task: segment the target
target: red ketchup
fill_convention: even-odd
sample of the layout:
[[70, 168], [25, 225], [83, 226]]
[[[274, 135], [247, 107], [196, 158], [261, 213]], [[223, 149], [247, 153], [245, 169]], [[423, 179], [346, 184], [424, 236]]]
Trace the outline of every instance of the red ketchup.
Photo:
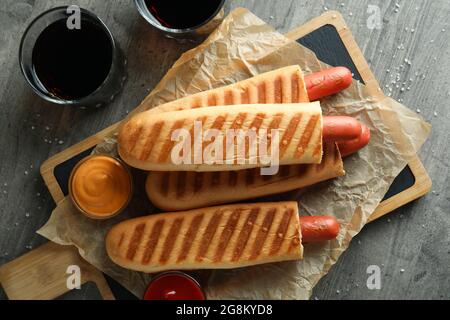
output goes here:
[[144, 300], [205, 300], [205, 297], [197, 281], [188, 275], [180, 272], [166, 272], [168, 273], [163, 273], [154, 278], [150, 283], [144, 295]]

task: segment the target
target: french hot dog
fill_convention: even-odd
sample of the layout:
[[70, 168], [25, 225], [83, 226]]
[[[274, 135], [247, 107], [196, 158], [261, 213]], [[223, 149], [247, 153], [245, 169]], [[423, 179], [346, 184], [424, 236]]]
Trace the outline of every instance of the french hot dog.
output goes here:
[[[278, 155], [273, 153], [280, 165], [311, 163], [320, 163], [322, 158], [322, 116], [319, 102], [308, 103], [240, 105], [221, 106], [178, 111], [155, 114], [147, 112], [140, 113], [130, 119], [121, 127], [118, 137], [118, 152], [122, 159], [129, 165], [136, 168], [149, 171], [224, 171], [237, 170], [267, 166], [263, 159], [262, 152], [267, 152], [269, 143], [273, 140], [271, 136], [273, 129], [278, 135]], [[220, 134], [219, 138], [228, 145], [229, 140], [225, 141], [230, 131], [240, 130], [246, 135], [252, 133], [254, 137], [257, 132], [266, 132], [268, 142], [264, 150], [249, 153], [249, 143], [244, 144], [248, 151], [237, 153], [226, 152], [230, 149], [227, 145], [214, 156], [223, 162], [214, 161], [209, 163], [202, 160], [204, 156], [212, 146], [202, 139], [202, 132], [212, 131], [209, 129], [213, 129]], [[174, 162], [173, 157], [182, 153], [189, 160]], [[180, 151], [182, 147], [173, 149], [177, 145], [188, 145], [192, 151]], [[173, 136], [179, 132], [186, 134], [182, 141]], [[235, 144], [231, 138], [231, 145]], [[258, 136], [259, 141], [264, 140]]]
[[[273, 262], [301, 259], [303, 254], [302, 237], [302, 230], [306, 231], [306, 240], [310, 242], [328, 238], [337, 232], [334, 225], [324, 223], [328, 218], [303, 217], [299, 219], [297, 202], [287, 201], [270, 203], [240, 204], [212, 207], [181, 212], [157, 214], [124, 221], [113, 227], [108, 233], [105, 241], [107, 254], [113, 262], [127, 269], [151, 273], [165, 270], [200, 269], [228, 269]], [[302, 229], [302, 221], [307, 221]]]
[[337, 67], [324, 70], [320, 72], [304, 76], [298, 65], [293, 65], [257, 75], [251, 78], [244, 80], [225, 86], [197, 93], [151, 108], [153, 105], [148, 102], [152, 99], [146, 99], [141, 103], [140, 108], [156, 114], [157, 113], [220, 105], [251, 104], [278, 103], [288, 103], [307, 102], [317, 100], [329, 95], [337, 93], [347, 88], [352, 83], [352, 76], [351, 71], [344, 67]]
[[338, 143], [338, 146], [341, 153], [342, 157], [346, 157], [358, 151], [363, 148], [369, 143], [371, 135], [370, 130], [366, 125], [362, 124], [361, 127], [361, 133], [359, 137], [355, 139]]
[[334, 67], [315, 73], [307, 75], [304, 78], [307, 91], [308, 95], [310, 101], [320, 100], [320, 99], [337, 93], [347, 88], [351, 85], [352, 81], [352, 75], [351, 71], [347, 68], [343, 67]]
[[153, 205], [165, 211], [177, 211], [235, 202], [286, 192], [297, 189], [340, 176], [344, 176], [343, 162], [335, 143], [325, 143], [321, 164], [307, 164], [281, 166], [275, 175], [261, 175], [260, 169], [250, 169], [235, 171], [213, 172], [187, 172], [183, 171], [175, 172], [149, 172], [145, 186], [146, 192]]

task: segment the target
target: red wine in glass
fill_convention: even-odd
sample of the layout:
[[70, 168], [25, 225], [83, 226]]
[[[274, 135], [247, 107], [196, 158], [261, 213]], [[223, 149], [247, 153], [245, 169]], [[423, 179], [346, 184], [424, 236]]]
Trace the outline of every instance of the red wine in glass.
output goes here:
[[223, 1], [221, 0], [197, 0], [193, 1], [183, 0], [145, 0], [146, 5], [151, 15], [157, 19], [159, 23], [165, 27], [173, 29], [183, 29], [194, 28], [206, 22], [211, 18], [213, 18], [222, 5]]

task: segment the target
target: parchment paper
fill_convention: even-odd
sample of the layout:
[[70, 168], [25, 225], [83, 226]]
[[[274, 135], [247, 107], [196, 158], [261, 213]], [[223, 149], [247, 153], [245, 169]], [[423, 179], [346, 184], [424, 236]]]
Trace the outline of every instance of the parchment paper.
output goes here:
[[[267, 198], [273, 200], [298, 199], [302, 215], [336, 215], [342, 227], [337, 240], [324, 243], [305, 246], [305, 256], [302, 261], [277, 263], [231, 270], [199, 271], [193, 274], [201, 280], [209, 299], [308, 299], [315, 284], [330, 268], [348, 246], [350, 241], [362, 228], [370, 215], [379, 204], [394, 179], [416, 153], [429, 134], [430, 126], [416, 114], [394, 100], [381, 96], [371, 97], [364, 85], [354, 81], [351, 88], [322, 102], [324, 114], [352, 115], [370, 127], [372, 138], [368, 147], [345, 160], [346, 176], [305, 189]], [[319, 61], [311, 51], [278, 33], [247, 10], [240, 8], [233, 11], [204, 43], [182, 55], [154, 90], [132, 114], [193, 93], [229, 84], [267, 71], [298, 63], [306, 74], [328, 67]], [[152, 275], [125, 270], [113, 264], [105, 254], [104, 237], [111, 226], [125, 219], [157, 212], [146, 198], [143, 185], [144, 174], [135, 171], [136, 194], [129, 208], [121, 215], [111, 220], [97, 221], [86, 218], [75, 210], [68, 197], [59, 203], [47, 223], [38, 233], [57, 243], [77, 246], [82, 256], [97, 268], [111, 276], [140, 298]], [[115, 139], [113, 135], [97, 147], [96, 152], [116, 153]]]

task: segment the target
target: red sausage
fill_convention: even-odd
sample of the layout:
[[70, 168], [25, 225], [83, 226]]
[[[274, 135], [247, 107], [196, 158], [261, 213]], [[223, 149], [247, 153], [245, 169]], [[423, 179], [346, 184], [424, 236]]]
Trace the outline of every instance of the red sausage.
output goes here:
[[326, 142], [334, 142], [347, 141], [356, 139], [360, 136], [362, 131], [362, 127], [360, 123], [355, 119], [351, 117], [345, 116], [323, 116], [323, 140]]
[[321, 98], [335, 94], [347, 88], [351, 85], [352, 81], [352, 73], [348, 68], [344, 67], [336, 67], [328, 69], [316, 73], [310, 74], [305, 76], [305, 83], [308, 94], [310, 101], [320, 100]]
[[361, 126], [362, 130], [361, 131], [361, 135], [357, 138], [349, 141], [339, 142], [338, 145], [342, 158], [350, 155], [358, 151], [363, 148], [369, 143], [371, 135], [370, 130], [366, 125], [362, 124]]
[[325, 241], [330, 240], [336, 238], [339, 233], [340, 225], [336, 218], [331, 216], [301, 216], [300, 219], [301, 234], [302, 238], [302, 243], [307, 243]]

